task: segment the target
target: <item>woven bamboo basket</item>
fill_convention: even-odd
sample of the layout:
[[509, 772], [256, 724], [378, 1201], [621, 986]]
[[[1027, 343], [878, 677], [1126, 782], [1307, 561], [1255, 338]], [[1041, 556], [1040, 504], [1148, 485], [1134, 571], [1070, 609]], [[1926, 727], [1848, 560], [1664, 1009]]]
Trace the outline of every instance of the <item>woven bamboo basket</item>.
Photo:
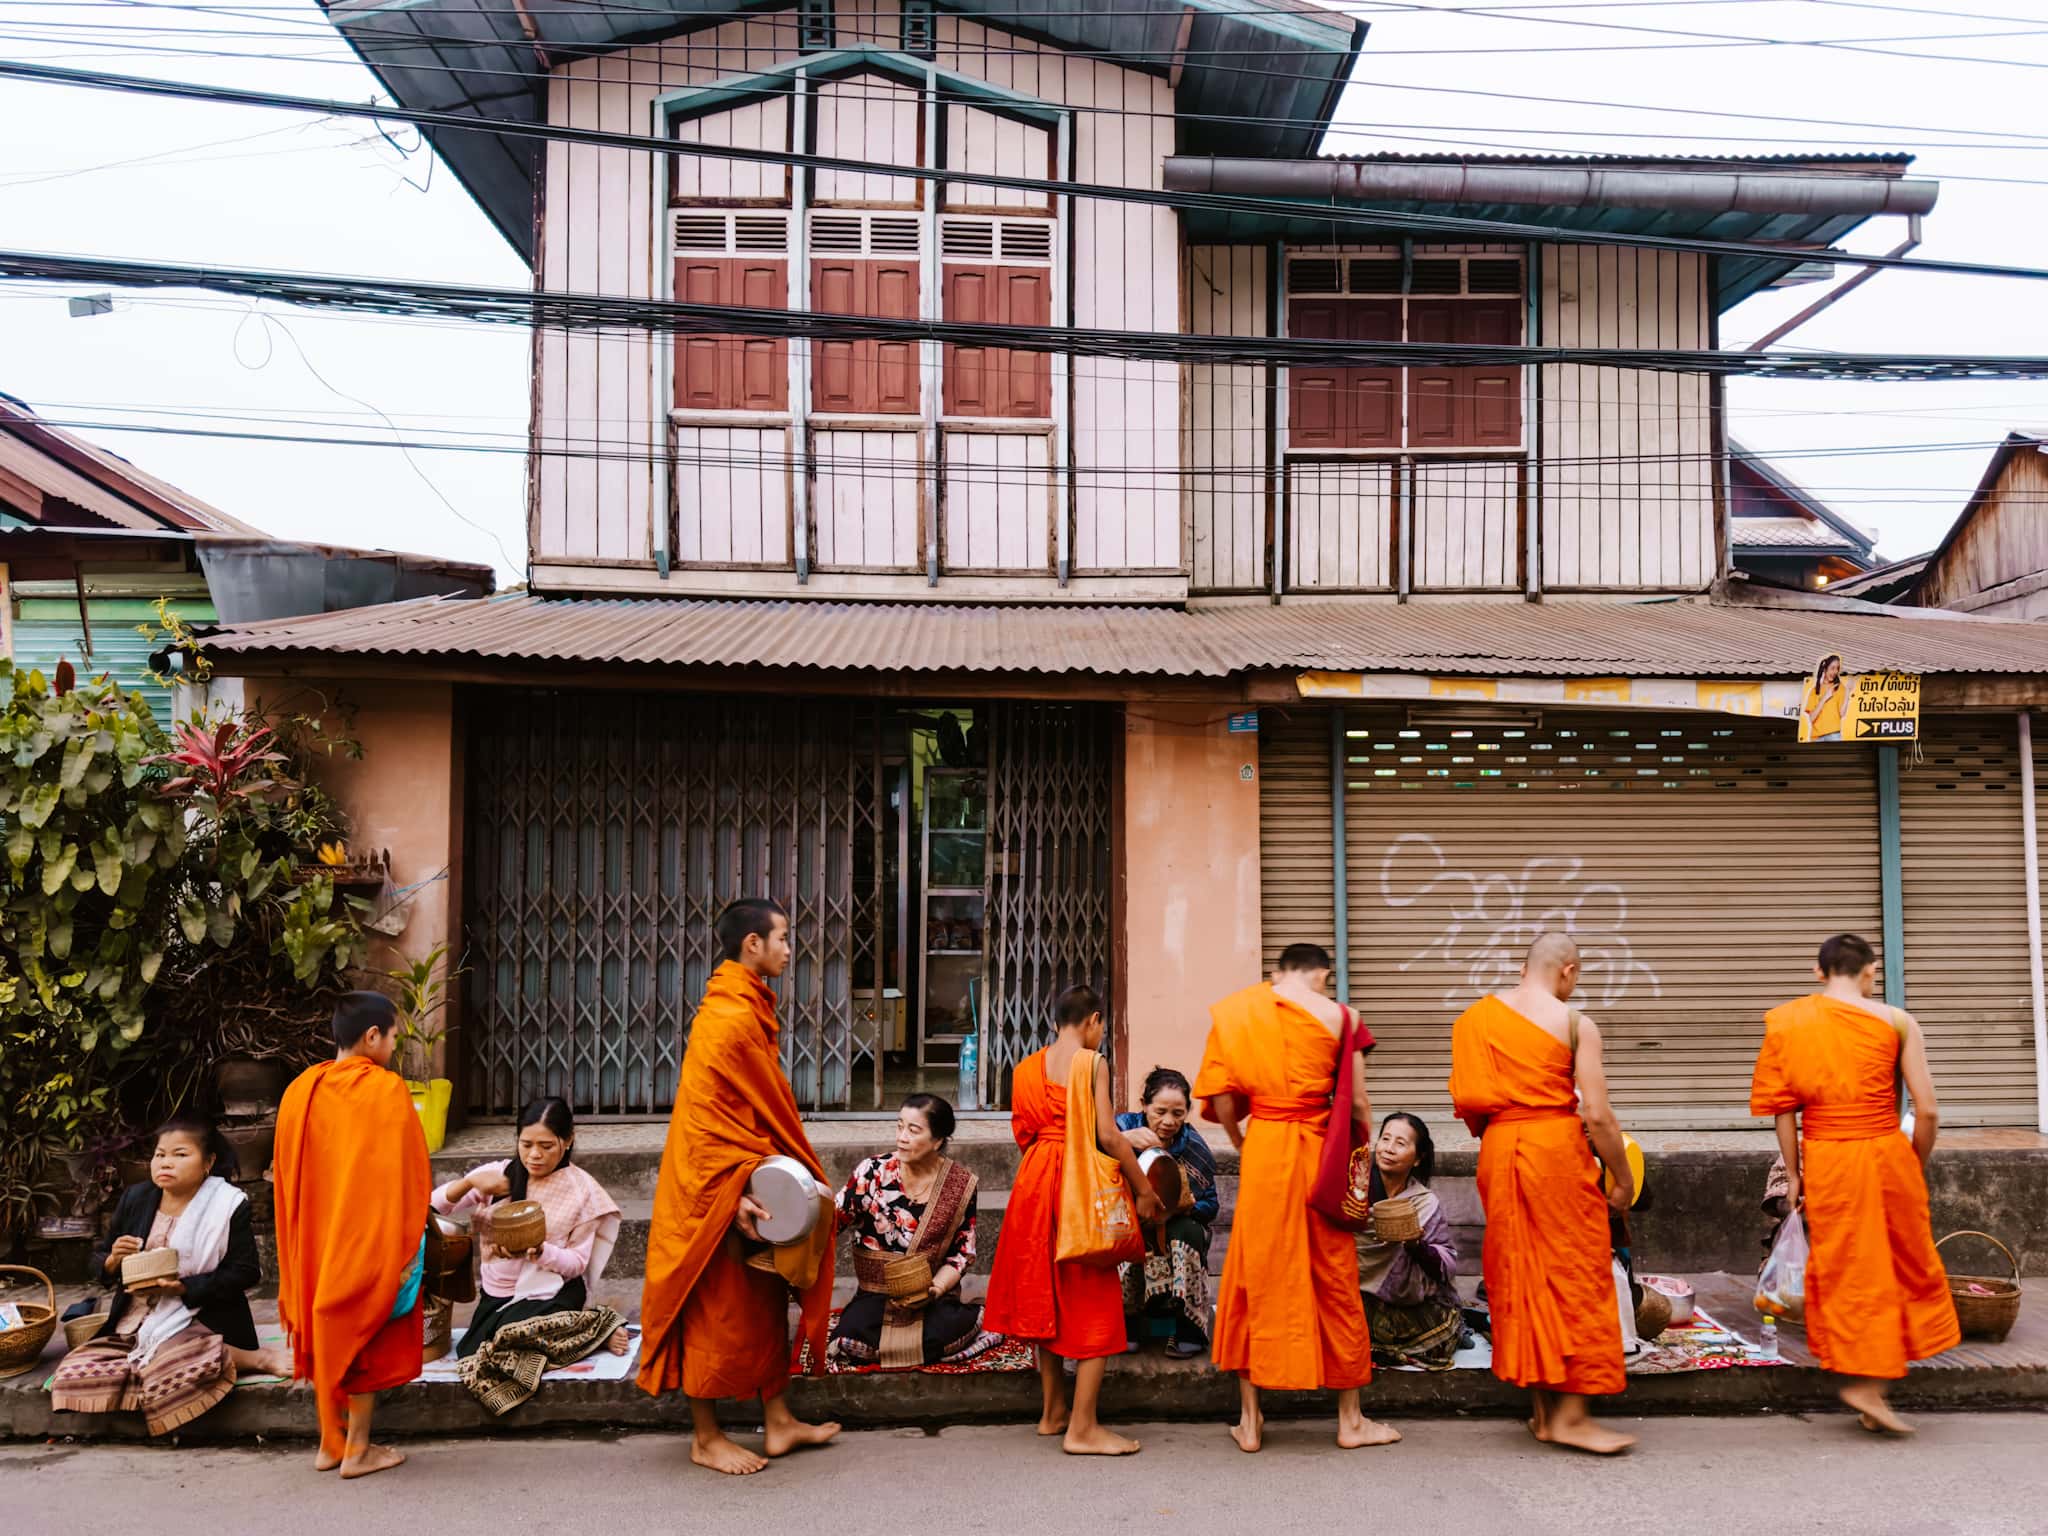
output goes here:
[[856, 1254], [856, 1273], [864, 1288], [871, 1288], [894, 1300], [910, 1300], [926, 1296], [932, 1283], [933, 1273], [929, 1259], [922, 1255], [883, 1255], [862, 1251]]
[[46, 1304], [18, 1303], [23, 1325], [0, 1331], [0, 1379], [25, 1374], [37, 1367], [43, 1351], [58, 1327], [53, 1284], [44, 1272], [26, 1266], [0, 1265], [0, 1274], [15, 1274], [29, 1277], [43, 1286], [46, 1296]]
[[69, 1320], [63, 1323], [67, 1351], [75, 1350], [91, 1340], [110, 1319], [111, 1311], [101, 1311]]
[[453, 1304], [438, 1298], [429, 1298], [425, 1304], [422, 1341], [422, 1362], [431, 1362], [445, 1357], [452, 1347], [452, 1330]]
[[174, 1280], [179, 1277], [181, 1259], [177, 1249], [169, 1247], [143, 1250], [128, 1254], [122, 1261], [120, 1269], [121, 1282], [124, 1289], [131, 1289], [147, 1283]]
[[1412, 1202], [1404, 1197], [1380, 1201], [1370, 1207], [1373, 1235], [1378, 1241], [1389, 1243], [1402, 1243], [1417, 1240], [1423, 1235], [1420, 1219]]
[[2021, 1301], [2020, 1268], [2017, 1258], [2006, 1245], [1988, 1233], [1971, 1230], [1955, 1231], [1937, 1242], [1936, 1249], [1957, 1237], [1981, 1237], [1999, 1249], [2013, 1269], [2010, 1278], [1967, 1275], [1947, 1270], [1949, 1288], [1963, 1335], [2003, 1341], [2017, 1320]]

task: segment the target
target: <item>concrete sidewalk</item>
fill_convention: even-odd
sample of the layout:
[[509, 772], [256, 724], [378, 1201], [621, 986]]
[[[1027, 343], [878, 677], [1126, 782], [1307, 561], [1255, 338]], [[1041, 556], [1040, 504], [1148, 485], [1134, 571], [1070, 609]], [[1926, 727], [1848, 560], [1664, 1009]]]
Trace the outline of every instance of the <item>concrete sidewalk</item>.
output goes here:
[[[458, 1384], [419, 1382], [387, 1395], [379, 1411], [380, 1434], [486, 1436], [580, 1428], [684, 1428], [688, 1412], [682, 1398], [651, 1399], [627, 1383], [548, 1382], [533, 1400], [500, 1421], [487, 1416]], [[1029, 1421], [1037, 1416], [1037, 1379], [1030, 1373], [939, 1375], [915, 1372], [799, 1379], [792, 1399], [803, 1414], [869, 1428]], [[2020, 1322], [2003, 1344], [1972, 1342], [1912, 1370], [1895, 1394], [1901, 1406], [1914, 1410], [2048, 1408], [2048, 1282], [2028, 1281]], [[1607, 1411], [1646, 1414], [1790, 1413], [1834, 1410], [1834, 1379], [1814, 1366], [1800, 1331], [1780, 1336], [1784, 1367], [1725, 1368], [1631, 1379], [1627, 1394]], [[1152, 1352], [1111, 1360], [1102, 1411], [1111, 1421], [1216, 1420], [1235, 1412], [1235, 1385], [1203, 1359], [1182, 1362]], [[1396, 1418], [1526, 1413], [1525, 1396], [1480, 1370], [1443, 1373], [1381, 1372], [1367, 1392], [1369, 1412]], [[52, 1412], [43, 1384], [63, 1347], [60, 1333], [38, 1370], [0, 1383], [0, 1440], [141, 1438], [140, 1422], [132, 1416], [86, 1417]], [[304, 1388], [260, 1384], [237, 1389], [221, 1406], [180, 1434], [183, 1440], [226, 1441], [310, 1438], [315, 1434], [314, 1404]], [[1703, 1307], [1726, 1326], [1753, 1337], [1748, 1277], [1713, 1274], [1692, 1277]], [[1272, 1398], [1268, 1409], [1276, 1418], [1328, 1413], [1331, 1405], [1317, 1393]], [[259, 1317], [273, 1319], [275, 1303], [258, 1303]], [[625, 1304], [629, 1290], [600, 1299]], [[746, 1422], [745, 1410], [733, 1405], [734, 1422]]]

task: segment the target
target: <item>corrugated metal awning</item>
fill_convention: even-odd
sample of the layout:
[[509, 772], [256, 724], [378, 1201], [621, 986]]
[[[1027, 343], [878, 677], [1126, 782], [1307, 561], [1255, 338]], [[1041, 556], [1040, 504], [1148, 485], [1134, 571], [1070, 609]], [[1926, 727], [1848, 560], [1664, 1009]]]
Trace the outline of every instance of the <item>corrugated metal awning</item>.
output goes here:
[[338, 658], [380, 658], [475, 668], [478, 663], [795, 669], [827, 673], [949, 673], [1200, 679], [1276, 670], [1580, 677], [1788, 677], [1808, 672], [1819, 655], [1838, 651], [1860, 671], [2048, 675], [2048, 626], [1847, 604], [1786, 608], [1719, 601], [1374, 603], [1351, 601], [1210, 607], [1020, 606], [782, 601], [548, 598], [523, 592], [477, 601], [437, 598], [225, 628], [205, 640], [208, 655], [227, 671], [259, 671], [263, 663]]

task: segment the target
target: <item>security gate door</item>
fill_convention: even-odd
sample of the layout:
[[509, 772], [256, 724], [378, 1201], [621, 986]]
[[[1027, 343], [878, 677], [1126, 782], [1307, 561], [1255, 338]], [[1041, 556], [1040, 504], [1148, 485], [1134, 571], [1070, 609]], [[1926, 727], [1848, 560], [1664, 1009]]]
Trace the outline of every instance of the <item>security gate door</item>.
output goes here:
[[[805, 1109], [869, 1108], [881, 1042], [857, 1020], [851, 994], [855, 970], [871, 965], [882, 939], [879, 711], [872, 703], [489, 689], [471, 695], [465, 952], [466, 1098], [471, 1114], [503, 1117], [540, 1095], [561, 1095], [581, 1117], [657, 1116], [671, 1108], [687, 1025], [718, 956], [712, 925], [722, 906], [739, 895], [769, 894], [790, 910], [795, 957], [778, 986], [784, 1063]], [[856, 888], [854, 845], [865, 838], [873, 847]]]

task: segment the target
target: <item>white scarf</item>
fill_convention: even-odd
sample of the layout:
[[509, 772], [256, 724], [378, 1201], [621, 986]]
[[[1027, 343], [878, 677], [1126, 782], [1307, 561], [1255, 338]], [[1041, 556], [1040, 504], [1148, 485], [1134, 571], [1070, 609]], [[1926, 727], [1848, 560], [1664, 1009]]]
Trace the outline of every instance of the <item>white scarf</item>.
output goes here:
[[[246, 1194], [220, 1177], [208, 1175], [185, 1209], [175, 1220], [168, 1245], [178, 1252], [180, 1278], [213, 1272], [224, 1259], [232, 1217], [246, 1202]], [[138, 1330], [135, 1346], [128, 1358], [130, 1369], [141, 1370], [164, 1343], [185, 1329], [197, 1315], [182, 1297], [158, 1297]]]

